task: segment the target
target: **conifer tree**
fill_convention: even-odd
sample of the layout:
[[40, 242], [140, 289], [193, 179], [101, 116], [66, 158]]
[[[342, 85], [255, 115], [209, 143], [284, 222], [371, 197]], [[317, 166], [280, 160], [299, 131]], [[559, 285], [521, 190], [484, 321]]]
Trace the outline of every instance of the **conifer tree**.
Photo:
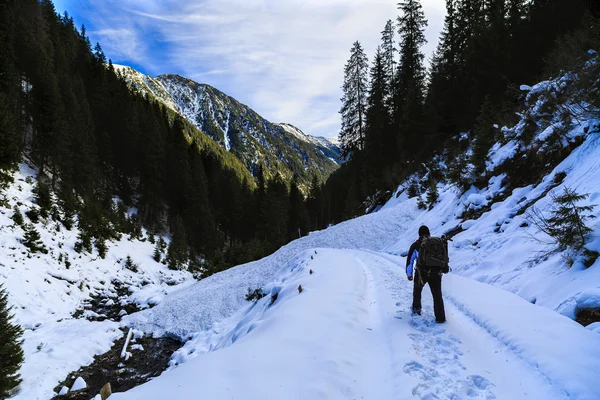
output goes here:
[[154, 250], [153, 257], [154, 261], [158, 262], [157, 263], [161, 261], [162, 251], [161, 253], [160, 245], [161, 244], [157, 243]]
[[423, 119], [423, 104], [425, 89], [425, 78], [424, 57], [421, 48], [426, 42], [424, 32], [427, 22], [420, 0], [404, 0], [399, 3], [400, 15], [398, 19], [398, 31], [400, 39], [400, 61], [396, 77], [395, 92], [396, 98], [394, 102], [395, 106], [394, 120], [397, 126], [401, 128], [402, 137], [400, 142], [406, 154], [414, 154], [415, 150], [422, 147], [418, 145], [419, 131], [419, 125]]
[[[425, 77], [424, 58], [421, 48], [426, 42], [424, 31], [427, 25], [427, 21], [423, 10], [419, 0], [405, 0], [399, 3], [400, 15], [398, 18], [398, 31], [400, 38], [400, 60], [396, 84], [397, 106], [397, 112], [403, 117], [399, 120], [410, 118], [414, 115], [419, 117], [420, 106], [424, 92]], [[411, 113], [412, 108], [417, 109], [416, 114]]]
[[437, 188], [437, 184], [433, 178], [430, 178], [429, 182], [429, 186], [427, 191], [426, 198], [430, 210], [433, 208], [439, 197], [438, 189]]
[[15, 22], [17, 17], [11, 7], [4, 5], [0, 5], [0, 144], [0, 170], [10, 169], [16, 165], [22, 141], [20, 137], [22, 133], [20, 123], [20, 109], [17, 101], [20, 97], [21, 91], [18, 71], [14, 62], [15, 58], [14, 56], [17, 37]]
[[442, 32], [430, 66], [429, 81], [426, 102], [426, 110], [429, 121], [429, 131], [442, 133], [446, 137], [456, 133], [455, 122], [457, 113], [454, 98], [457, 94], [457, 76], [459, 69], [458, 57], [459, 53], [456, 14], [456, 0], [446, 0], [446, 15]]
[[47, 250], [41, 240], [41, 236], [34, 226], [29, 224], [25, 227], [25, 231], [23, 241], [23, 245], [29, 248], [30, 252], [34, 253], [38, 252], [47, 253]]
[[289, 209], [288, 236], [289, 241], [293, 240], [308, 233], [309, 217], [302, 193], [299, 188], [299, 177], [295, 174], [290, 184], [289, 197]]
[[369, 190], [377, 189], [379, 183], [376, 177], [380, 177], [386, 161], [389, 161], [389, 146], [391, 143], [390, 136], [391, 118], [385, 103], [389, 96], [387, 81], [387, 75], [384, 62], [384, 54], [379, 46], [377, 50], [370, 73], [370, 86], [368, 99], [367, 122], [365, 131], [366, 135], [365, 153], [363, 158], [367, 166], [364, 179], [368, 179], [371, 186]]
[[172, 237], [167, 250], [167, 261], [169, 269], [178, 270], [183, 269], [188, 259], [189, 254], [189, 250], [187, 242], [187, 237], [183, 221], [179, 215], [174, 218], [171, 234]]
[[135, 273], [139, 272], [138, 271], [138, 267], [137, 264], [134, 263], [133, 260], [130, 255], [127, 255], [124, 266], [129, 270]]
[[471, 162], [475, 167], [475, 173], [480, 174], [485, 171], [487, 156], [489, 151], [495, 140], [495, 134], [497, 130], [495, 123], [495, 115], [491, 101], [487, 98], [481, 108], [480, 114], [477, 118], [475, 126], [473, 130], [473, 135], [474, 141]]
[[555, 239], [560, 249], [564, 249], [570, 247], [577, 251], [581, 250], [585, 244], [585, 236], [593, 230], [586, 225], [587, 220], [595, 218], [595, 215], [589, 214], [595, 207], [595, 205], [589, 205], [583, 206], [576, 204], [589, 196], [589, 194], [579, 194], [572, 189], [565, 187], [561, 194], [552, 196], [553, 201], [555, 206], [551, 213], [551, 217], [545, 221], [548, 234]]
[[15, 205], [13, 208], [13, 214], [12, 219], [14, 223], [18, 226], [23, 226], [24, 224], [24, 218], [19, 208]]
[[21, 347], [23, 330], [19, 325], [14, 324], [12, 320], [11, 309], [8, 303], [8, 295], [0, 283], [0, 382], [0, 398], [7, 398], [11, 393], [20, 383], [21, 379], [18, 373], [21, 365], [24, 360], [23, 352]]
[[391, 117], [393, 114], [394, 107], [395, 89], [394, 81], [396, 73], [396, 64], [397, 66], [396, 56], [397, 50], [395, 44], [395, 27], [392, 20], [388, 20], [384, 29], [381, 34], [382, 38], [381, 50], [383, 67], [385, 72], [385, 82], [387, 99], [386, 97], [385, 102]]
[[367, 84], [368, 60], [360, 43], [358, 41], [353, 44], [350, 58], [346, 64], [344, 74], [342, 105], [340, 112], [342, 119], [342, 125], [339, 137], [343, 156], [346, 157], [355, 151], [364, 149], [367, 102]]

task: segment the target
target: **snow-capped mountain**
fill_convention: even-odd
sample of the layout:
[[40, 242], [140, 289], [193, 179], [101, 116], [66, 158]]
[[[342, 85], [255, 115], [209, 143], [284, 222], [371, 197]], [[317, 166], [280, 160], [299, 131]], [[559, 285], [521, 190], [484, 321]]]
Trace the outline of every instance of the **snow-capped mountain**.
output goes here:
[[256, 176], [260, 163], [264, 163], [266, 172], [270, 175], [277, 171], [289, 178], [296, 173], [306, 185], [314, 174], [322, 178], [326, 177], [337, 168], [341, 161], [339, 148], [335, 142], [324, 138], [313, 137], [305, 134], [297, 128], [288, 124], [277, 124], [269, 122], [253, 110], [215, 88], [178, 75], [168, 74], [153, 78], [126, 66], [115, 66], [116, 71], [135, 89], [156, 99], [183, 116], [199, 129], [237, 157], [244, 163], [252, 174]]

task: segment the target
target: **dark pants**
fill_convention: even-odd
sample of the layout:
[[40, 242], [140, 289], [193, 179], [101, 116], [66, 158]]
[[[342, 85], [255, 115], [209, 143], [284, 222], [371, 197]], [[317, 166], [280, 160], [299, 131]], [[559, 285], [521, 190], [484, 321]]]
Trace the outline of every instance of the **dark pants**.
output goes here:
[[423, 273], [417, 269], [414, 279], [413, 304], [412, 307], [414, 311], [420, 313], [421, 309], [421, 296], [424, 285], [428, 283], [433, 297], [434, 305], [434, 312], [436, 321], [443, 322], [446, 320], [443, 300], [442, 295], [441, 284], [442, 276], [437, 272]]

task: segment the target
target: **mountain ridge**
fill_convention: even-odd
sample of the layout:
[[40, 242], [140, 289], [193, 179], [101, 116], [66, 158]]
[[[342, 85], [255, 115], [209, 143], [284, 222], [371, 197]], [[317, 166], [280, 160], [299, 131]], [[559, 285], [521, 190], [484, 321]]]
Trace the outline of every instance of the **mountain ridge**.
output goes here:
[[266, 176], [272, 176], [278, 173], [289, 180], [294, 175], [298, 175], [299, 180], [306, 188], [315, 174], [321, 181], [330, 175], [342, 162], [339, 152], [339, 147], [333, 141], [308, 135], [289, 123], [271, 123], [248, 106], [208, 84], [200, 83], [178, 74], [164, 74], [154, 77], [139, 72], [129, 66], [115, 65], [115, 71], [134, 89], [160, 102], [183, 117], [226, 150], [236, 156], [247, 168], [253, 176], [257, 176], [263, 163]]

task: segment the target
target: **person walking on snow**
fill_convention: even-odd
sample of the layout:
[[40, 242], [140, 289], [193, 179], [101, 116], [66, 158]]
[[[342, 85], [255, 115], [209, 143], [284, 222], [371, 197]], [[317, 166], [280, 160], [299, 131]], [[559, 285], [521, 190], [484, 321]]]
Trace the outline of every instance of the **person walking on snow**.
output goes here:
[[[429, 240], [431, 237], [428, 226], [421, 226], [418, 231], [419, 239], [412, 244], [407, 256], [406, 272], [409, 281], [414, 281], [412, 311], [414, 314], [421, 315], [421, 296], [424, 285], [428, 283], [433, 297], [436, 322], [443, 323], [446, 321], [441, 285], [442, 276], [443, 272], [447, 272], [447, 268], [428, 265], [423, 265], [423, 255], [419, 256], [423, 242]], [[447, 266], [447, 247], [445, 248], [446, 256], [444, 264]]]

